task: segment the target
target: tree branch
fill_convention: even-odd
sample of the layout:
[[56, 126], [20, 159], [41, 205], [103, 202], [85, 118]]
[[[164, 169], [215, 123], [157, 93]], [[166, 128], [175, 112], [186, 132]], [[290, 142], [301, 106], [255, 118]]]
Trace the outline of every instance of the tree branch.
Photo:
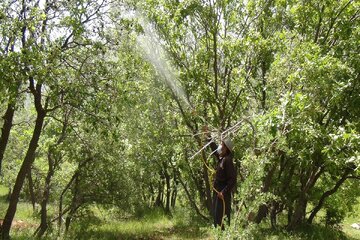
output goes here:
[[323, 193], [316, 207], [312, 210], [310, 215], [308, 219], [308, 223], [311, 224], [316, 215], [322, 207], [326, 199], [327, 198], [336, 192], [340, 186], [344, 183], [347, 178], [349, 178], [348, 175], [352, 170], [348, 168], [344, 171], [344, 172], [341, 178], [338, 180], [333, 188]]

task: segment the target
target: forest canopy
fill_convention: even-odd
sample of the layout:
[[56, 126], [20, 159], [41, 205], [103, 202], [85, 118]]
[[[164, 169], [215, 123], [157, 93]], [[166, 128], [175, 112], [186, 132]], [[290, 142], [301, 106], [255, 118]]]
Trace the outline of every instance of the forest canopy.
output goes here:
[[234, 142], [234, 163], [238, 177], [234, 194], [232, 227], [226, 228], [234, 238], [240, 233], [235, 229], [269, 220], [272, 227], [292, 231], [304, 225], [314, 224], [320, 213], [325, 214], [326, 225], [338, 225], [353, 208], [360, 196], [360, 23], [360, 2], [352, 0], [291, 0], [156, 0], [133, 1], [91, 0], [28, 0], [16, 1], [4, 0], [0, 5], [0, 164], [1, 184], [8, 189], [7, 206], [1, 214], [1, 238], [8, 239], [19, 201], [30, 202], [39, 221], [34, 235], [41, 237], [50, 233], [65, 234], [76, 221], [86, 216], [91, 218], [94, 205], [117, 212], [119, 216], [142, 216], [147, 209], [160, 208], [170, 215], [178, 208], [184, 208], [210, 224], [213, 195], [212, 188], [214, 161], [205, 145], [207, 133], [219, 142], [225, 132]]

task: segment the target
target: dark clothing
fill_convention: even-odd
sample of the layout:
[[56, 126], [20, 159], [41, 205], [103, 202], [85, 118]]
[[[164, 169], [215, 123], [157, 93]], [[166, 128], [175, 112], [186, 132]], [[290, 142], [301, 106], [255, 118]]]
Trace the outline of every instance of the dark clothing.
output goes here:
[[217, 194], [214, 190], [213, 193], [213, 205], [214, 223], [214, 227], [221, 226], [222, 229], [224, 229], [223, 216], [224, 212], [223, 210], [224, 204], [225, 202], [225, 213], [226, 219], [228, 224], [230, 224], [231, 201], [231, 192], [225, 192], [227, 193], [223, 194], [224, 198], [224, 201], [222, 199], [218, 198]]
[[236, 183], [236, 173], [233, 161], [233, 155], [231, 152], [230, 154], [222, 158], [219, 157], [218, 159], [215, 178], [214, 182], [214, 186], [216, 190], [220, 191], [224, 194], [229, 192], [230, 194]]
[[[225, 214], [227, 217], [228, 223], [230, 223], [231, 199], [231, 193], [236, 183], [236, 172], [233, 161], [233, 154], [230, 152], [226, 157], [220, 157], [216, 151], [214, 154], [217, 160], [217, 164], [215, 177], [213, 185], [215, 189], [223, 194], [225, 202]], [[214, 222], [215, 228], [217, 225], [221, 225], [223, 217], [223, 201], [217, 197], [217, 194], [214, 190], [213, 206]], [[209, 145], [214, 152], [217, 148], [217, 146], [214, 142]]]

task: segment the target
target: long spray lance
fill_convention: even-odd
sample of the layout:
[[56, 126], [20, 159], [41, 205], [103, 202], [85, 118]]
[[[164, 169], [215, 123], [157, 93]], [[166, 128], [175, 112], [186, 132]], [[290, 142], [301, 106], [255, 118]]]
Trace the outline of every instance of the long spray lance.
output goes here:
[[[221, 141], [227, 137], [231, 134], [234, 134], [242, 127], [240, 126], [243, 121], [244, 120], [242, 120], [238, 122], [233, 126], [227, 129], [221, 133], [220, 141]], [[214, 142], [213, 137], [209, 142], [204, 145], [204, 146], [193, 155], [189, 158], [192, 160], [193, 159], [200, 153], [205, 149], [212, 143]], [[195, 135], [206, 134], [209, 132], [202, 132], [197, 134]], [[216, 150], [209, 154], [212, 155]]]

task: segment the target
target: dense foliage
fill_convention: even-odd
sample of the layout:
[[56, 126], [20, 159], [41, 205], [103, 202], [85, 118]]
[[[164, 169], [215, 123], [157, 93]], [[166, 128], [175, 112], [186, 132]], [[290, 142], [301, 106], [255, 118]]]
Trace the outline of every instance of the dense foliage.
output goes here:
[[56, 1], [5, 1], [0, 3], [0, 112], [1, 116], [0, 159], [1, 183], [9, 188], [9, 205], [1, 229], [1, 237], [7, 240], [19, 199], [31, 201], [41, 222], [35, 233], [39, 238], [47, 232], [56, 232], [60, 235], [69, 229], [73, 220], [91, 215], [91, 206], [97, 205], [118, 212], [119, 216], [140, 215], [148, 208], [161, 207], [170, 215], [178, 205], [190, 209], [205, 220], [210, 220], [212, 199], [212, 168], [214, 164], [207, 149], [193, 155], [206, 144], [204, 126], [208, 127], [214, 139], [219, 140], [222, 132], [235, 126], [229, 133], [235, 144], [235, 163], [239, 177], [234, 199], [234, 220], [228, 234], [236, 236], [238, 226], [245, 227], [269, 218], [274, 229], [278, 226], [292, 230], [306, 223], [311, 225], [321, 210], [325, 212], [324, 222], [328, 225], [338, 225], [360, 196], [360, 64], [359, 59], [360, 45], [359, 2], [351, 0], [291, 1], [179, 0], [113, 1], [108, 0]]

